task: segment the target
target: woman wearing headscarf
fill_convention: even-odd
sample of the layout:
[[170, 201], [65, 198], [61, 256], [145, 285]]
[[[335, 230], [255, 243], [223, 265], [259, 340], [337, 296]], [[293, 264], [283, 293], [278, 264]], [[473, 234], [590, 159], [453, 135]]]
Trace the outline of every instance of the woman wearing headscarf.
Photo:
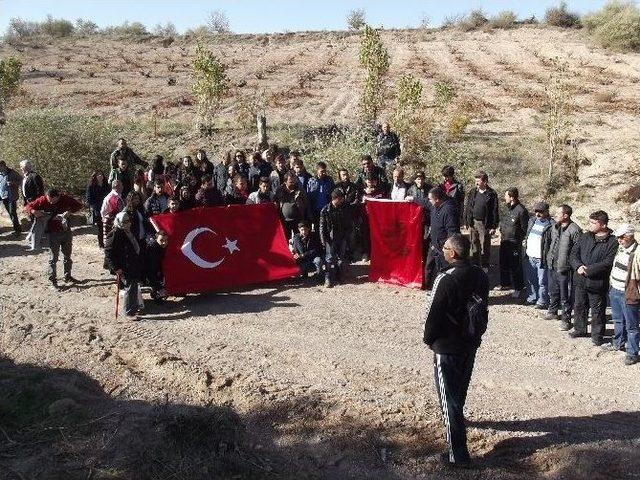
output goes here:
[[130, 320], [138, 320], [137, 314], [144, 307], [139, 302], [139, 282], [142, 276], [142, 268], [140, 252], [140, 245], [131, 230], [131, 218], [125, 210], [116, 215], [113, 229], [108, 236], [105, 246], [105, 265], [113, 274], [118, 274], [124, 287], [124, 308], [126, 317]]

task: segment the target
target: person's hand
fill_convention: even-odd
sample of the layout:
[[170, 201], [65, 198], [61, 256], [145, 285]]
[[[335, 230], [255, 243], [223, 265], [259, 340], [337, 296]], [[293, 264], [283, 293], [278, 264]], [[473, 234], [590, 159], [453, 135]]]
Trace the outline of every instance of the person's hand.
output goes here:
[[36, 210], [34, 211], [33, 212], [33, 216], [37, 218], [40, 218], [44, 216], [46, 214], [42, 211], [40, 210]]
[[587, 272], [587, 267], [583, 265], [577, 269], [577, 273], [580, 275], [586, 276]]

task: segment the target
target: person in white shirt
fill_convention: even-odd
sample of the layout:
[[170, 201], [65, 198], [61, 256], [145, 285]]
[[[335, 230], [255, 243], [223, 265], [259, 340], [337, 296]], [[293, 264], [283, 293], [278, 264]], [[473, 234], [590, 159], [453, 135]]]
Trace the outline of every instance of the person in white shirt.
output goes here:
[[408, 191], [409, 186], [404, 180], [404, 171], [402, 167], [398, 166], [393, 170], [393, 183], [391, 193], [391, 200], [398, 201], [404, 201]]

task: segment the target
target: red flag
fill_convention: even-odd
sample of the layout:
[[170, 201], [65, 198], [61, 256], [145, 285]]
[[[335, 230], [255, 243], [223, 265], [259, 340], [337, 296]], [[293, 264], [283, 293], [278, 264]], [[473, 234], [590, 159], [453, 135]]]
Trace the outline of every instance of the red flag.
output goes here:
[[151, 220], [155, 227], [168, 233], [169, 239], [163, 265], [165, 280], [165, 288], [169, 294], [182, 294], [208, 291], [289, 278], [300, 273], [288, 248], [286, 239], [274, 203], [249, 205], [235, 205], [224, 207], [207, 207], [188, 210], [175, 214], [163, 214], [154, 216]]
[[370, 230], [371, 250], [369, 280], [395, 284], [416, 288], [421, 288], [423, 279], [422, 256], [423, 227], [422, 225], [423, 211], [422, 207], [412, 202], [403, 202], [367, 199], [366, 206]]

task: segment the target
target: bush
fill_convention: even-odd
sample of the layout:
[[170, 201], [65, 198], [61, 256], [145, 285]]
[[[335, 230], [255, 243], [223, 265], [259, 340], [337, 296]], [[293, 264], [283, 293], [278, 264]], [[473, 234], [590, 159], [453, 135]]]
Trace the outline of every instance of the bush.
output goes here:
[[210, 13], [208, 17], [207, 26], [210, 32], [215, 34], [226, 33], [230, 33], [230, 28], [229, 21], [227, 17], [225, 11], [217, 10]]
[[168, 22], [164, 25], [158, 23], [153, 29], [153, 34], [157, 36], [168, 37], [174, 37], [178, 35], [177, 30], [175, 26], [172, 22]]
[[490, 19], [489, 24], [490, 27], [500, 29], [509, 29], [514, 27], [517, 20], [516, 14], [514, 12], [507, 10], [502, 11], [495, 16]]
[[441, 108], [445, 107], [452, 101], [456, 94], [453, 86], [451, 82], [446, 79], [445, 79], [434, 82], [434, 93], [436, 105]]
[[583, 22], [589, 34], [593, 36], [603, 47], [624, 51], [634, 50], [636, 51], [640, 50], [640, 9], [632, 2], [625, 2], [613, 1], [606, 4], [601, 10], [588, 15], [584, 18]]
[[146, 28], [142, 23], [138, 22], [131, 22], [125, 21], [124, 23], [118, 26], [112, 26], [106, 27], [103, 31], [105, 34], [110, 35], [122, 37], [136, 37], [148, 35], [149, 33]]
[[362, 9], [356, 9], [350, 11], [346, 19], [349, 30], [354, 30], [356, 31], [361, 29], [366, 25], [365, 11]]
[[89, 36], [97, 34], [99, 31], [97, 24], [90, 20], [86, 20], [81, 18], [77, 18], [75, 26], [75, 31], [76, 35], [83, 36]]
[[42, 33], [43, 33], [52, 37], [67, 37], [73, 35], [75, 29], [73, 23], [67, 20], [63, 19], [55, 19], [50, 15], [48, 15], [45, 21], [42, 22], [41, 27]]
[[25, 40], [40, 35], [42, 32], [40, 24], [38, 22], [28, 21], [17, 17], [15, 18], [11, 18], [5, 36], [5, 40], [10, 43]]
[[482, 10], [476, 9], [478, 10], [473, 10], [457, 22], [457, 27], [463, 31], [471, 31], [476, 30], [484, 26], [489, 22], [487, 18]]
[[3, 128], [0, 143], [0, 151], [3, 159], [15, 167], [21, 159], [28, 159], [35, 162], [37, 170], [47, 184], [61, 188], [69, 192], [80, 193], [85, 186], [92, 172], [98, 169], [104, 170], [108, 168], [110, 153], [119, 132], [114, 127], [98, 117], [76, 114], [54, 109], [46, 110], [30, 110], [13, 113]]
[[563, 28], [580, 27], [580, 18], [577, 13], [568, 11], [567, 3], [562, 1], [558, 7], [552, 7], [546, 10], [544, 19], [544, 23], [550, 26], [563, 27]]

